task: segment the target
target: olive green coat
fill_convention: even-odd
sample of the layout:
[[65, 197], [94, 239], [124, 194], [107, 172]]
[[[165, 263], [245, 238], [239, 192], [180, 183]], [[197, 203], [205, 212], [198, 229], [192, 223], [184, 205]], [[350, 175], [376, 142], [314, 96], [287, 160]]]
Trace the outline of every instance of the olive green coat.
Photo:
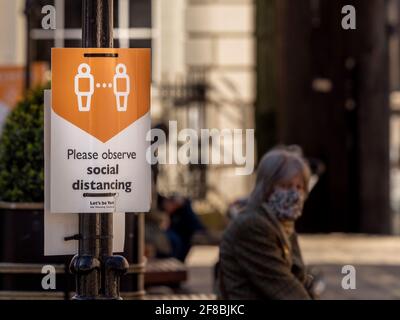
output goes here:
[[295, 232], [287, 232], [283, 224], [278, 221], [276, 217], [267, 212], [267, 210], [262, 206], [256, 209], [247, 209], [231, 222], [224, 234], [220, 247], [220, 261], [218, 283], [219, 295], [221, 299], [229, 299], [240, 300], [248, 299], [255, 300], [286, 299], [312, 299], [306, 288], [308, 279]]

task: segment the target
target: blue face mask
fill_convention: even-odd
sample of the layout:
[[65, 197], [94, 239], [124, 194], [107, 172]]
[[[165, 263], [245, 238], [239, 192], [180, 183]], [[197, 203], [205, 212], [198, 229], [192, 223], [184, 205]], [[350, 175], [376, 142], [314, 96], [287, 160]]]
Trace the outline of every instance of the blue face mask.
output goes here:
[[301, 216], [304, 204], [305, 198], [304, 192], [299, 191], [294, 189], [275, 188], [271, 194], [266, 202], [264, 203], [268, 210], [271, 214], [275, 214], [279, 220], [289, 220], [293, 221], [298, 219]]

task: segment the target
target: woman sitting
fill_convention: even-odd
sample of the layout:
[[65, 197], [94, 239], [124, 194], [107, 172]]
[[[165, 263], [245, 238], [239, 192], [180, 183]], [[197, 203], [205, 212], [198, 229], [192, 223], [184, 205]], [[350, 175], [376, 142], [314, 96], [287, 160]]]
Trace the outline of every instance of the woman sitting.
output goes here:
[[295, 221], [301, 216], [304, 202], [307, 196], [308, 184], [310, 176], [310, 170], [300, 153], [287, 149], [277, 149], [271, 151], [264, 156], [260, 162], [257, 174], [256, 185], [249, 198], [245, 209], [230, 224], [224, 234], [220, 247], [220, 260], [218, 282], [219, 296], [223, 299], [260, 299], [264, 300], [273, 299], [312, 299], [311, 289], [312, 277], [306, 274], [294, 226]]

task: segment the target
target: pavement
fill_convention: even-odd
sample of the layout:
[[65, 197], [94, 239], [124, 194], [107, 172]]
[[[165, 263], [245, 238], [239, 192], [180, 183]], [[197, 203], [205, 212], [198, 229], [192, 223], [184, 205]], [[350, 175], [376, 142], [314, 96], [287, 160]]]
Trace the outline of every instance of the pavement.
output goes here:
[[[379, 236], [344, 234], [329, 234], [327, 235], [300, 235], [300, 243], [305, 263], [321, 273], [325, 289], [320, 299], [400, 299], [400, 237], [392, 236]], [[213, 268], [218, 259], [218, 246], [209, 246], [203, 245], [193, 247], [187, 259], [187, 263], [189, 270], [188, 281], [184, 284], [184, 289], [192, 293], [213, 294]], [[347, 265], [354, 266], [356, 273], [356, 289], [342, 289], [342, 279], [347, 275], [342, 273], [342, 268]]]

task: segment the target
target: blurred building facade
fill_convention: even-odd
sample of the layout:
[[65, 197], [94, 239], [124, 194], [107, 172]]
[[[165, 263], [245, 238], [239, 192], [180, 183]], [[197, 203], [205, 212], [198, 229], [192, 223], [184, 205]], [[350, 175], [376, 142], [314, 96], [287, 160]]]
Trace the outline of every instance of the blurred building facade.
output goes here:
[[20, 0], [10, 1], [4, 0], [0, 0], [0, 29], [1, 27], [0, 38], [1, 47], [0, 54], [0, 65], [25, 65], [25, 50], [26, 44], [25, 31], [25, 18], [23, 12], [24, 12], [25, 0]]
[[[299, 225], [300, 230], [311, 232], [338, 231], [384, 233], [400, 231], [400, 101], [400, 26], [400, 0], [394, 0], [316, 0], [304, 1], [282, 0], [114, 0], [115, 47], [152, 47], [152, 116], [155, 125], [162, 123], [168, 127], [168, 120], [178, 120], [178, 129], [186, 127], [197, 130], [201, 128], [234, 129], [256, 128], [257, 150], [258, 157], [271, 147], [280, 143], [301, 145], [307, 156], [323, 161], [326, 169], [308, 200], [305, 214]], [[23, 65], [29, 52], [29, 61], [45, 60], [50, 63], [50, 47], [80, 47], [81, 2], [61, 0], [0, 0], [0, 26], [9, 32], [0, 33], [0, 65]], [[236, 176], [233, 165], [207, 166], [162, 165], [160, 169], [160, 190], [168, 195], [176, 192], [193, 197], [206, 205], [204, 210], [224, 211], [229, 202], [248, 193], [252, 186], [253, 176]], [[46, 4], [55, 5], [57, 14], [57, 30], [41, 30], [41, 7]], [[351, 4], [357, 9], [357, 31], [341, 29], [342, 7]], [[30, 3], [30, 50], [27, 50], [25, 4]]]
[[[163, 116], [159, 118], [178, 119], [178, 129], [185, 127], [194, 128], [241, 129], [254, 128], [255, 79], [256, 75], [255, 60], [255, 3], [251, 1], [204, 1], [180, 0], [169, 2], [159, 0], [155, 11], [161, 12], [160, 17], [160, 30], [161, 38], [154, 50], [157, 56], [157, 48], [161, 48], [161, 56], [159, 80], [161, 84], [177, 86], [179, 96], [179, 87], [203, 82], [207, 89], [203, 101], [195, 101], [184, 107], [173, 107], [173, 102], [161, 104]], [[178, 190], [187, 184], [191, 190], [197, 185], [207, 186], [207, 193], [199, 189], [196, 193], [200, 198], [204, 197], [215, 209], [223, 211], [228, 203], [247, 194], [251, 187], [251, 176], [237, 176], [233, 165], [215, 165], [206, 167], [198, 166], [192, 168], [179, 165], [165, 174], [165, 181], [168, 188], [172, 186], [172, 190]], [[194, 181], [186, 181], [180, 174], [186, 171], [184, 175]], [[232, 146], [226, 144], [223, 148], [229, 148], [229, 152], [233, 152]], [[206, 172], [195, 172], [205, 170]]]
[[[388, 26], [388, 0], [349, 1], [335, 0], [321, 1], [259, 0], [257, 4], [258, 70], [256, 114], [256, 126], [265, 132], [259, 134], [264, 141], [259, 140], [258, 151], [264, 150], [275, 143], [298, 144], [302, 146], [306, 155], [320, 160], [326, 169], [307, 201], [304, 214], [297, 227], [304, 232], [354, 232], [385, 233], [392, 232], [392, 214], [389, 205], [390, 201], [389, 122], [390, 117], [389, 98], [389, 42], [392, 35]], [[356, 14], [356, 29], [348, 30], [342, 27], [343, 9], [347, 5], [354, 6]], [[272, 124], [272, 132], [261, 126], [262, 122]], [[264, 137], [273, 137], [268, 140]]]
[[[194, 128], [239, 129], [254, 128], [253, 109], [255, 94], [255, 45], [254, 2], [250, 0], [199, 1], [193, 0], [114, 0], [114, 47], [151, 47], [153, 64], [152, 73], [152, 116], [154, 125], [163, 123], [168, 127], [168, 120], [177, 120], [179, 130], [183, 128]], [[4, 30], [11, 30], [10, 34], [1, 32], [1, 37], [6, 37], [1, 43], [0, 58], [3, 65], [13, 64], [24, 65], [27, 60], [31, 63], [38, 61], [50, 62], [51, 47], [81, 47], [81, 1], [51, 0], [20, 0], [14, 1], [0, 0], [0, 18]], [[206, 210], [223, 212], [228, 204], [236, 198], [247, 194], [251, 185], [252, 176], [237, 176], [232, 165], [186, 166], [178, 165], [160, 165], [159, 189], [165, 194], [180, 193], [200, 201]], [[56, 10], [56, 30], [43, 30], [41, 26], [43, 15], [41, 10], [44, 5], [53, 5]], [[27, 50], [27, 21], [26, 16], [29, 20], [29, 46]], [[225, 145], [232, 152], [233, 146]], [[193, 88], [198, 91], [193, 97]]]

